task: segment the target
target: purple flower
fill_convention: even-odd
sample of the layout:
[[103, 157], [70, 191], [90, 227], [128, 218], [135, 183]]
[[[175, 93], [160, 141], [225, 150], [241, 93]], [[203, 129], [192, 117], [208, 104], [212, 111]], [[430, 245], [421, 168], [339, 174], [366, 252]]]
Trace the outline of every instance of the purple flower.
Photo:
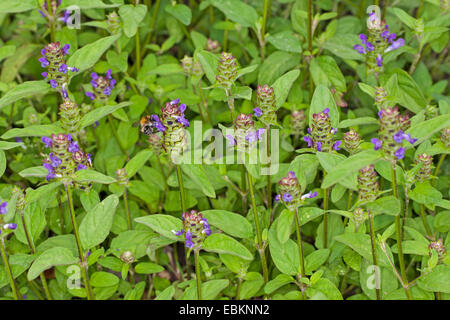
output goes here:
[[110, 88], [113, 89], [115, 87], [116, 81], [115, 79], [111, 79], [109, 83]]
[[68, 98], [68, 93], [66, 89], [67, 84], [65, 82], [62, 87], [62, 88], [61, 92], [64, 99]]
[[264, 134], [265, 130], [264, 128], [259, 128], [261, 129], [257, 129], [256, 134], [256, 138], [259, 140], [261, 140], [262, 135]]
[[38, 60], [41, 64], [42, 69], [43, 68], [47, 68], [45, 67], [49, 66], [49, 61], [44, 57], [43, 57]]
[[92, 72], [90, 76], [91, 76], [92, 80], [96, 80], [98, 77], [97, 73], [93, 72]]
[[68, 69], [72, 72], [77, 72], [80, 70], [78, 68], [74, 67], [68, 67]]
[[384, 30], [386, 31], [383, 31], [380, 35], [382, 38], [387, 39], [389, 36], [389, 30]]
[[185, 118], [181, 116], [179, 117], [177, 117], [177, 122], [181, 123], [182, 124], [186, 127], [189, 127], [190, 124], [188, 120]]
[[68, 53], [68, 49], [69, 51], [70, 46], [71, 45], [67, 44], [62, 48], [63, 55], [67, 55]]
[[287, 176], [292, 179], [292, 178], [296, 178], [295, 172], [293, 171], [289, 171]]
[[382, 143], [382, 141], [376, 138], [372, 138], [371, 141], [374, 146], [374, 150], [379, 150], [382, 146], [383, 141]]
[[46, 180], [48, 181], [56, 177], [56, 174], [53, 172], [49, 172], [47, 176], [46, 175]]
[[51, 87], [54, 88], [58, 87], [58, 82], [53, 79], [51, 79], [50, 82]]
[[307, 135], [303, 137], [304, 141], [307, 142], [308, 146], [308, 147], [312, 147], [313, 146], [313, 142], [311, 137]]
[[47, 148], [51, 148], [52, 146], [52, 139], [48, 137], [44, 136], [42, 138], [41, 136], [41, 141], [44, 143]]
[[252, 143], [256, 141], [257, 137], [256, 138], [256, 134], [255, 132], [251, 132], [244, 138], [250, 143]]
[[366, 54], [366, 50], [365, 49], [362, 45], [357, 44], [355, 45], [354, 45], [353, 49], [358, 51], [358, 53], [362, 54]]
[[192, 238], [192, 233], [191, 231], [187, 231], [185, 235], [186, 241], [185, 243], [186, 247], [192, 249], [194, 247], [194, 243], [192, 241], [191, 236]]
[[69, 22], [70, 18], [70, 12], [71, 11], [67, 10], [64, 12], [64, 16], [58, 19], [60, 21], [62, 21], [67, 24]]
[[287, 193], [286, 193], [284, 194], [283, 194], [282, 198], [284, 202], [288, 202], [288, 203], [292, 201], [293, 200], [293, 196], [291, 194]]
[[111, 88], [110, 87], [106, 87], [103, 91], [103, 95], [104, 94], [108, 96], [111, 94]]
[[405, 152], [405, 148], [399, 148], [394, 154], [397, 159], [399, 160], [404, 158]]
[[177, 99], [170, 101], [170, 105], [178, 104], [180, 100], [178, 97]]
[[339, 140], [337, 141], [333, 144], [332, 148], [337, 151], [338, 150], [340, 150], [340, 146], [342, 142], [343, 141]]
[[94, 128], [95, 128], [99, 126], [99, 121], [94, 121], [96, 122], [92, 125], [93, 127]]
[[310, 191], [310, 192], [306, 194], [301, 197], [302, 200], [309, 198], [310, 199], [316, 197], [318, 194], [318, 192], [314, 192]]
[[178, 108], [178, 110], [182, 113], [184, 113], [187, 107], [186, 104], [180, 104]]
[[49, 173], [53, 173], [54, 171], [54, 169], [51, 164], [47, 163], [43, 163], [43, 167], [48, 170]]
[[98, 85], [96, 80], [91, 80], [90, 82], [93, 88], [97, 88], [98, 86]]
[[234, 137], [231, 135], [226, 135], [226, 139], [228, 140], [229, 144], [229, 146], [234, 146], [236, 145], [236, 141]]
[[395, 39], [396, 38], [396, 34], [395, 33], [391, 33], [393, 34], [390, 34], [387, 40], [388, 40], [388, 42], [392, 43]]
[[112, 69], [108, 69], [106, 73], [106, 78], [110, 80], [111, 79], [112, 79], [111, 75], [112, 73]]
[[69, 134], [67, 134], [66, 137], [69, 142], [72, 141], [72, 136]]
[[82, 164], [78, 164], [77, 169], [76, 167], [76, 171], [87, 169], [87, 167], [86, 166]]
[[359, 34], [359, 37], [362, 43], [365, 44], [367, 41], [367, 35], [363, 34]]
[[62, 162], [62, 160], [53, 154], [53, 153], [52, 151], [49, 155], [49, 157], [51, 161], [51, 166], [55, 168], [59, 166]]
[[324, 115], [325, 114], [328, 114], [329, 112], [329, 108], [327, 108], [323, 110]]
[[277, 202], [279, 202], [281, 200], [281, 196], [279, 194], [275, 196], [274, 200]]
[[260, 108], [257, 107], [253, 109], [254, 112], [256, 117], [258, 117], [262, 116], [263, 113]]
[[322, 149], [322, 142], [317, 142], [316, 145], [317, 151], [321, 151]]
[[393, 135], [393, 137], [394, 141], [398, 143], [402, 143], [403, 140], [405, 140], [412, 144], [413, 144], [419, 139], [413, 138], [409, 135], [411, 134], [406, 134], [402, 131], [400, 129], [400, 131]]
[[172, 232], [177, 236], [182, 236], [180, 235], [184, 234], [184, 230], [182, 229], [178, 231], [172, 230]]
[[155, 126], [160, 132], [164, 132], [166, 129], [166, 128], [161, 122], [158, 116], [156, 115], [152, 115], [152, 120], [154, 121], [155, 125]]
[[85, 95], [87, 96], [92, 100], [96, 99], [95, 98], [95, 94], [91, 92], [86, 92]]
[[47, 72], [44, 72], [40, 74], [45, 78], [47, 78], [48, 74]]
[[397, 49], [403, 46], [404, 46], [405, 42], [403, 38], [396, 39], [398, 40], [392, 42], [391, 46], [388, 47], [385, 51], [385, 52], [389, 52]]
[[64, 73], [64, 74], [67, 73], [68, 68], [66, 64], [61, 64], [61, 65], [58, 69], [58, 71]]
[[338, 129], [336, 128], [332, 128], [330, 132], [334, 135], [335, 134], [337, 133]]
[[378, 67], [382, 67], [383, 58], [382, 57], [379, 53], [376, 58], [376, 62]]
[[70, 143], [68, 149], [68, 151], [72, 153], [75, 152], [79, 151], [79, 149], [78, 142], [74, 141]]
[[17, 228], [17, 224], [13, 223], [7, 223], [9, 224], [5, 224], [4, 227], [6, 229], [15, 230]]
[[367, 52], [368, 50], [369, 52], [374, 50], [374, 47], [372, 43], [371, 42], [367, 42], [366, 45]]
[[0, 204], [0, 214], [6, 214], [8, 210], [7, 207], [7, 202], [4, 202]]
[[38, 9], [38, 11], [44, 19], [45, 17], [46, 19], [46, 16], [43, 11], [42, 11]]

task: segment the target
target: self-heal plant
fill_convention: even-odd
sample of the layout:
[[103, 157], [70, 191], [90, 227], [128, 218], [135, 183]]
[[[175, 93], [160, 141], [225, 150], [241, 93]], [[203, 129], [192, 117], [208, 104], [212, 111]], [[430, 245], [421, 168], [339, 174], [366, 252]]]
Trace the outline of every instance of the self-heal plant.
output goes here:
[[332, 128], [331, 122], [329, 114], [329, 108], [325, 108], [322, 112], [313, 114], [313, 120], [308, 129], [308, 135], [305, 135], [303, 139], [309, 145], [307, 146], [313, 148], [317, 151], [326, 152], [330, 152], [334, 150], [340, 150], [341, 140], [334, 141], [334, 136], [337, 132], [337, 128]]
[[64, 98], [68, 98], [67, 88], [68, 76], [68, 72], [78, 72], [79, 70], [75, 67], [66, 66], [65, 56], [68, 55], [70, 44], [65, 44], [62, 48], [60, 42], [55, 42], [47, 45], [41, 52], [42, 56], [39, 60], [42, 68], [46, 68], [48, 70], [41, 75], [48, 80], [52, 88], [58, 88], [58, 89]]
[[405, 42], [403, 38], [396, 39], [397, 37], [395, 33], [390, 33], [389, 26], [377, 16], [375, 12], [374, 12], [369, 15], [368, 30], [368, 35], [360, 33], [359, 38], [362, 44], [357, 44], [353, 47], [359, 53], [365, 55], [368, 69], [371, 72], [381, 72], [383, 65], [383, 59], [385, 54], [389, 52], [397, 49], [403, 46]]
[[237, 116], [234, 123], [234, 129], [233, 134], [227, 134], [226, 137], [228, 141], [229, 146], [235, 147], [239, 151], [245, 153], [249, 153], [256, 145], [258, 141], [262, 139], [265, 129], [262, 128], [256, 129], [252, 114], [244, 114], [242, 113]]
[[90, 83], [93, 89], [93, 92], [87, 91], [85, 94], [92, 100], [96, 100], [96, 99], [102, 103], [106, 102], [111, 94], [112, 89], [115, 87], [116, 81], [111, 75], [113, 70], [109, 69], [105, 76], [99, 76], [96, 72], [91, 73], [91, 79]]

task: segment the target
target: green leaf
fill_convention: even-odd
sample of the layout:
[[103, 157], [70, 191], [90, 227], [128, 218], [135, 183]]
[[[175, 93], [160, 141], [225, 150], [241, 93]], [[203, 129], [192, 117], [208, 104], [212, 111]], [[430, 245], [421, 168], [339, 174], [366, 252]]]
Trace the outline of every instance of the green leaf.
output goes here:
[[302, 49], [300, 41], [294, 34], [292, 31], [287, 30], [285, 31], [279, 32], [275, 34], [267, 36], [267, 41], [273, 45], [276, 48], [280, 50], [288, 52], [301, 53]]
[[20, 146], [24, 146], [24, 143], [22, 142], [16, 142], [0, 141], [0, 150], [9, 150]]
[[245, 276], [245, 280], [241, 285], [241, 289], [239, 293], [239, 299], [242, 300], [246, 300], [251, 298], [255, 296], [259, 291], [264, 284], [264, 280], [262, 275], [260, 273], [254, 272], [250, 272]]
[[11, 0], [9, 1], [2, 1], [0, 4], [0, 12], [5, 14], [8, 13], [15, 13], [24, 12], [32, 9], [36, 9], [38, 7], [37, 2], [36, 0]]
[[51, 134], [57, 134], [63, 132], [62, 128], [55, 124], [48, 125], [35, 125], [24, 128], [14, 128], [9, 130], [2, 135], [2, 139], [8, 139], [18, 137], [47, 136], [51, 136]]
[[450, 266], [446, 265], [439, 265], [434, 268], [432, 272], [423, 276], [422, 278], [418, 280], [418, 286], [423, 289], [429, 291], [439, 292], [450, 293]]
[[265, 59], [263, 63], [260, 67], [258, 77], [258, 84], [262, 85], [266, 84], [272, 86], [276, 79], [277, 79], [286, 72], [292, 69], [297, 66], [300, 61], [300, 55], [295, 53], [289, 53], [281, 51], [275, 51], [269, 56]]
[[214, 84], [216, 80], [217, 67], [220, 59], [218, 56], [208, 51], [204, 50], [196, 50], [194, 54], [194, 56], [195, 60], [199, 61], [202, 66], [202, 67], [205, 72], [205, 74], [211, 84]]
[[27, 192], [26, 197], [25, 199], [27, 203], [32, 203], [32, 202], [40, 200], [49, 196], [48, 194], [55, 189], [61, 185], [62, 185], [62, 182], [58, 181], [59, 182], [54, 182], [38, 187], [40, 188], [34, 189], [35, 190], [30, 189]]
[[333, 128], [337, 127], [339, 123], [339, 111], [334, 100], [334, 98], [329, 89], [325, 85], [319, 84], [316, 88], [313, 95], [309, 111], [309, 123], [313, 123], [313, 114], [322, 112], [324, 109], [329, 108], [329, 114], [331, 122]]
[[280, 274], [272, 280], [268, 282], [267, 283], [264, 288], [264, 292], [267, 294], [270, 294], [287, 284], [291, 283], [295, 283], [295, 279], [291, 276], [284, 274]]
[[340, 122], [338, 128], [344, 128], [362, 125], [373, 124], [377, 124], [379, 123], [377, 119], [370, 117], [358, 117], [360, 118], [351, 119], [347, 119]]
[[74, 264], [78, 262], [78, 258], [74, 257], [72, 253], [69, 249], [61, 247], [55, 247], [47, 250], [40, 255], [36, 259], [31, 266], [28, 272], [27, 277], [29, 281], [33, 280], [39, 276], [42, 272], [54, 266], [69, 265]]
[[411, 29], [414, 30], [415, 28], [416, 19], [415, 19], [403, 10], [399, 8], [393, 8], [393, 11], [396, 16], [406, 25]]
[[80, 73], [94, 66], [101, 57], [115, 41], [119, 39], [120, 34], [115, 35], [102, 38], [92, 43], [90, 43], [79, 49], [72, 54], [67, 63], [68, 66], [74, 67], [78, 68]]
[[434, 226], [437, 231], [442, 232], [448, 232], [450, 229], [450, 211], [442, 211], [437, 214], [436, 215], [434, 219]]
[[158, 273], [164, 270], [165, 269], [161, 266], [157, 264], [149, 262], [140, 262], [142, 263], [138, 263], [135, 267], [135, 271], [138, 273], [143, 274], [147, 274]]
[[[423, 110], [426, 106], [427, 102], [420, 88], [413, 79], [406, 71], [399, 69], [395, 69], [395, 72], [389, 80], [388, 82], [392, 82], [394, 84], [389, 91], [389, 95], [395, 97], [395, 100], [404, 107], [415, 113], [418, 113]], [[389, 87], [387, 83], [385, 87]]]
[[411, 199], [419, 203], [427, 205], [432, 205], [438, 202], [442, 199], [442, 194], [429, 183], [429, 181], [427, 181], [420, 183], [416, 183], [414, 189], [410, 191], [409, 196]]
[[205, 210], [207, 211], [202, 211], [202, 215], [208, 220], [208, 223], [230, 235], [236, 237], [248, 239], [254, 237], [253, 233], [252, 226], [248, 220], [241, 215], [229, 211], [223, 210]]
[[323, 295], [324, 293], [325, 297], [331, 300], [343, 300], [342, 294], [340, 292], [332, 282], [326, 278], [320, 278], [318, 281], [313, 284], [311, 288], [320, 291]]
[[313, 271], [317, 270], [320, 266], [326, 262], [330, 254], [330, 249], [319, 249], [306, 256], [305, 261], [305, 272], [308, 276], [309, 275], [313, 273]]
[[284, 209], [279, 216], [277, 220], [278, 220], [277, 227], [276, 226], [277, 237], [279, 241], [283, 244], [287, 242], [290, 237], [292, 229], [292, 226], [294, 219], [296, 213], [292, 211], [285, 209]]
[[19, 175], [22, 177], [45, 177], [48, 175], [48, 171], [42, 166], [39, 166], [35, 167], [31, 167], [23, 170], [19, 172]]
[[254, 27], [257, 21], [258, 17], [256, 10], [254, 8], [240, 0], [211, 0], [210, 3], [224, 13], [227, 18], [232, 21], [238, 23], [244, 27]]
[[345, 79], [336, 62], [332, 57], [328, 56], [321, 56], [311, 60], [311, 64], [310, 66], [313, 79], [316, 86], [323, 84], [329, 88], [333, 87], [339, 91], [343, 92], [347, 91], [346, 86]]
[[[117, 4], [104, 4], [102, 1], [98, 0], [63, 0], [61, 4], [60, 8], [66, 8], [70, 6], [75, 5], [81, 9], [86, 9], [105, 8], [111, 8], [116, 7], [119, 5]], [[110, 1], [113, 2], [118, 2], [116, 1]]]
[[276, 101], [276, 105], [277, 107], [281, 107], [284, 103], [289, 94], [290, 91], [293, 84], [300, 74], [300, 70], [293, 70], [288, 72], [279, 78], [274, 82], [272, 86], [274, 90], [274, 93]]
[[108, 184], [116, 182], [114, 178], [107, 176], [99, 172], [92, 169], [85, 169], [83, 170], [79, 170], [73, 175], [73, 179], [78, 182], [90, 182], [95, 183]]
[[119, 199], [116, 195], [112, 194], [92, 208], [86, 215], [80, 225], [79, 231], [81, 242], [84, 249], [89, 249], [103, 242], [108, 236], [113, 223], [114, 214], [119, 203]]
[[1, 47], [0, 48], [0, 62], [4, 59], [9, 57], [13, 55], [14, 54], [16, 50], [16, 46], [14, 45], [5, 45]]
[[181, 164], [181, 167], [184, 173], [186, 173], [192, 180], [202, 191], [205, 195], [212, 198], [216, 197], [215, 191], [202, 165], [192, 164]]
[[0, 178], [3, 175], [6, 169], [6, 156], [4, 151], [2, 150], [0, 150]]
[[120, 280], [117, 276], [113, 274], [108, 272], [99, 271], [94, 273], [93, 273], [90, 278], [90, 284], [94, 287], [109, 287], [114, 286], [118, 284]]
[[43, 95], [47, 93], [51, 88], [49, 84], [45, 81], [41, 80], [42, 81], [28, 81], [18, 85], [10, 90], [0, 98], [0, 109], [18, 100], [35, 95], [40, 94], [38, 95]]
[[128, 162], [125, 167], [125, 170], [129, 179], [131, 179], [136, 173], [138, 171], [144, 166], [153, 153], [151, 150], [145, 149], [143, 150], [142, 150], [138, 153], [130, 160]]
[[83, 116], [80, 122], [81, 129], [82, 128], [83, 128], [95, 123], [95, 122], [112, 113], [117, 110], [130, 105], [132, 104], [131, 102], [127, 101], [128, 102], [123, 102], [119, 104], [115, 105], [104, 106], [93, 110]]
[[158, 294], [154, 300], [171, 300], [174, 294], [175, 294], [175, 290], [174, 286], [170, 286], [168, 287]]
[[[436, 117], [419, 123], [413, 126], [406, 131], [406, 133], [412, 135], [410, 136], [419, 140], [414, 144], [417, 145], [424, 141], [428, 139], [435, 133], [445, 128], [450, 127], [450, 113], [442, 115]], [[408, 144], [407, 148], [413, 145]]]
[[225, 279], [215, 279], [217, 280], [212, 280], [202, 283], [201, 287], [202, 289], [202, 299], [207, 300], [212, 300], [216, 298], [222, 290], [224, 290], [229, 284], [229, 280]]
[[[356, 233], [345, 233], [336, 236], [333, 238], [337, 241], [343, 243], [348, 246], [359, 254], [368, 261], [372, 262], [372, 256], [371, 243], [370, 236], [366, 234]], [[383, 252], [381, 250], [377, 244], [376, 250], [377, 260], [380, 266], [390, 267], [389, 263]]]
[[367, 208], [374, 214], [386, 214], [390, 215], [395, 216], [399, 214], [401, 210], [401, 205], [400, 200], [393, 196], [388, 196], [377, 199], [376, 201], [367, 204]]
[[210, 252], [230, 254], [240, 257], [246, 260], [252, 260], [253, 256], [247, 248], [239, 242], [232, 238], [224, 234], [216, 234], [211, 235], [204, 240], [203, 249]]
[[165, 7], [165, 11], [174, 17], [186, 26], [187, 26], [191, 23], [192, 15], [191, 9], [187, 6], [183, 4], [177, 4], [173, 5], [168, 5]]
[[357, 171], [366, 166], [374, 163], [381, 158], [380, 153], [373, 150], [369, 150], [360, 152], [336, 164], [336, 166], [329, 171], [326, 176], [322, 183], [321, 188], [327, 188], [331, 186], [336, 183], [341, 182], [345, 178], [355, 174]]
[[132, 5], [124, 5], [120, 6], [119, 10], [119, 14], [123, 23], [123, 28], [125, 35], [129, 38], [133, 37], [136, 33], [139, 25], [144, 18], [147, 11], [147, 5], [141, 4], [136, 6]]
[[174, 240], [180, 240], [184, 239], [176, 235], [171, 231], [178, 231], [182, 229], [182, 221], [179, 219], [169, 215], [159, 214], [149, 215], [144, 217], [140, 217], [135, 219], [136, 222], [141, 223], [147, 226], [156, 232], [162, 235], [167, 238]]
[[[23, 217], [29, 234], [31, 239], [30, 240], [35, 244], [39, 238], [45, 227], [46, 223], [45, 208], [43, 208], [39, 202], [33, 202], [33, 203], [26, 205], [24, 210]], [[25, 233], [23, 223], [20, 214], [15, 214], [15, 222], [17, 226], [15, 233], [16, 239], [28, 246], [28, 242], [27, 237]]]
[[276, 219], [273, 224], [269, 231], [268, 238], [269, 244], [270, 254], [274, 263], [278, 270], [285, 274], [292, 275], [297, 275], [299, 272], [300, 261], [298, 251], [298, 246], [293, 240], [289, 239], [283, 245], [278, 239], [276, 230], [277, 230], [278, 219]]

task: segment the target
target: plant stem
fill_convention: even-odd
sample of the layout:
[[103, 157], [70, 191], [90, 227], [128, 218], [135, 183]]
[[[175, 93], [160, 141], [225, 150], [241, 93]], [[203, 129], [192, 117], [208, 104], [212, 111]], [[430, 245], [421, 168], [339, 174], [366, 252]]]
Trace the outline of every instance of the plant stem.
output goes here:
[[234, 99], [231, 95], [231, 89], [225, 89], [226, 94], [227, 98], [228, 105], [231, 113], [231, 122], [233, 123], [234, 118], [235, 114]]
[[271, 167], [269, 151], [270, 153], [270, 144], [269, 146], [270, 140], [270, 125], [267, 125], [266, 128], [267, 135], [266, 136], [267, 140], [266, 141], [266, 152], [268, 159], [268, 166], [267, 185], [267, 201], [268, 209], [271, 210], [272, 208], [272, 193], [271, 178], [270, 167]]
[[246, 169], [244, 164], [242, 164], [241, 167], [241, 174], [242, 196], [242, 200], [243, 214], [246, 214], [247, 210], [247, 185], [246, 181], [247, 181], [246, 173]]
[[[399, 214], [395, 218], [396, 233], [398, 253], [399, 262], [400, 266], [400, 270], [403, 282], [403, 283], [407, 284], [408, 282], [405, 269], [405, 264], [402, 247], [402, 228]], [[391, 167], [392, 181], [392, 188], [394, 197], [399, 198], [398, 193], [397, 185], [396, 168], [396, 163], [394, 162]], [[412, 300], [412, 296], [410, 292], [409, 288], [405, 287], [404, 290], [408, 300]]]
[[74, 208], [73, 204], [72, 195], [70, 188], [66, 183], [65, 185], [67, 200], [69, 205], [69, 209], [72, 223], [78, 251], [80, 260], [81, 260], [82, 268], [84, 276], [85, 289], [87, 290], [87, 296], [88, 300], [94, 300], [92, 289], [89, 282], [89, 277], [86, 260], [84, 256], [81, 242], [78, 230]]
[[[446, 157], [446, 154], [443, 154], [441, 155], [435, 170], [434, 175], [436, 177], [437, 177], [440, 169]], [[432, 181], [434, 186], [435, 184], [436, 179]]]
[[[31, 237], [27, 226], [25, 220], [24, 216], [23, 209], [20, 210], [20, 215], [25, 234], [30, 250], [33, 255], [36, 253], [35, 246]], [[48, 286], [44, 273], [43, 271], [40, 275], [40, 278], [46, 295], [48, 300], [53, 300], [50, 292]]]
[[[295, 218], [296, 228], [298, 247], [299, 251], [300, 265], [300, 273], [302, 278], [306, 278], [305, 271], [305, 266], [303, 249], [300, 226], [298, 214], [298, 209], [297, 207], [295, 214]], [[302, 292], [302, 297], [303, 301], [305, 299], [303, 289]], [[300, 285], [303, 286], [303, 283]]]
[[198, 300], [202, 300], [201, 283], [201, 275], [199, 261], [199, 251], [197, 248], [195, 251], [194, 249], [195, 263], [196, 272], [197, 290], [197, 296]]
[[235, 300], [240, 300], [240, 296], [239, 298], [240, 295], [241, 287], [243, 280], [242, 278], [239, 278], [238, 283], [237, 289], [236, 291]]
[[51, 0], [46, 0], [47, 2], [47, 9], [49, 21], [51, 34], [51, 42], [55, 42], [55, 31], [54, 18], [56, 18], [52, 15], [50, 15], [50, 12], [53, 12], [51, 2]]
[[8, 277], [9, 278], [10, 284], [13, 294], [15, 300], [22, 300], [22, 298], [16, 285], [11, 269], [6, 251], [5, 242], [4, 237], [2, 237], [0, 243], [0, 247], [3, 260]]
[[154, 7], [155, 8], [150, 22], [150, 26], [149, 31], [146, 38], [144, 42], [143, 49], [141, 53], [141, 59], [146, 54], [147, 50], [146, 46], [150, 41], [151, 43], [152, 34], [154, 30], [156, 19], [159, 10], [160, 4], [160, 0], [156, 0]]
[[[349, 211], [351, 207], [353, 194], [353, 190], [349, 190], [348, 199], [346, 210]], [[344, 219], [344, 227], [346, 226], [349, 220], [348, 216], [347, 218], [346, 216]]]
[[307, 28], [308, 36], [308, 49], [310, 57], [309, 59], [308, 57], [308, 69], [309, 89], [309, 98], [312, 99], [313, 92], [314, 90], [314, 86], [310, 68], [310, 59], [312, 56], [312, 35], [313, 37], [312, 30], [312, 10], [313, 12], [312, 4], [312, 0], [308, 0], [308, 7], [307, 11], [308, 17], [308, 30]]
[[[324, 248], [327, 248], [328, 244], [328, 199], [328, 188], [324, 189], [323, 188], [324, 198], [324, 207], [323, 230], [323, 236]], [[323, 178], [325, 179], [326, 174], [324, 170], [324, 176]]]
[[132, 230], [132, 226], [131, 217], [129, 209], [128, 199], [127, 194], [127, 188], [125, 187], [123, 196], [124, 200], [125, 209], [126, 211], [127, 221], [128, 229], [131, 230]]
[[113, 122], [113, 118], [111, 114], [108, 114], [108, 122], [110, 126], [116, 141], [118, 144], [123, 154], [127, 156], [128, 159], [129, 157], [129, 156], [126, 150], [123, 146], [121, 142], [117, 132], [115, 126]]
[[[371, 245], [372, 253], [373, 263], [378, 271], [378, 267], [376, 253], [375, 237], [374, 224], [374, 218], [372, 213], [367, 209], [368, 214], [369, 218], [369, 227], [370, 231]], [[376, 296], [377, 300], [381, 300], [381, 292], [380, 288], [376, 287]], [[379, 279], [376, 279], [376, 283], [378, 283]]]
[[65, 234], [65, 226], [64, 217], [64, 213], [62, 205], [62, 200], [61, 191], [59, 187], [58, 190], [58, 204], [59, 208], [60, 222], [61, 234]]
[[261, 229], [259, 223], [259, 219], [257, 210], [255, 197], [254, 190], [254, 186], [253, 179], [250, 173], [247, 171], [248, 182], [252, 205], [257, 235], [258, 246], [258, 250], [261, 258], [262, 267], [263, 269], [264, 283], [268, 283], [268, 270], [267, 265], [262, 238], [262, 234]]
[[422, 204], [420, 204], [420, 213], [421, 219], [422, 221], [427, 234], [430, 238], [433, 238], [433, 234], [432, 233], [429, 225], [426, 219], [426, 217], [425, 206]]
[[176, 165], [177, 176], [179, 185], [180, 197], [181, 201], [181, 205], [183, 213], [186, 212], [187, 208], [186, 206], [185, 193], [182, 176], [181, 167], [178, 165]]

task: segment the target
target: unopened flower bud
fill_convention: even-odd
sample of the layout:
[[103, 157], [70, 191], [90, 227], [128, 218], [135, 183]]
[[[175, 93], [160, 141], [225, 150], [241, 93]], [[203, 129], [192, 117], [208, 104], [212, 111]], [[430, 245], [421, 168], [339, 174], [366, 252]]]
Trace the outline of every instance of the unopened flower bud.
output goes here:
[[121, 261], [127, 264], [132, 264], [135, 260], [135, 258], [132, 252], [130, 251], [124, 251], [120, 256]]
[[60, 123], [64, 131], [74, 135], [78, 133], [80, 129], [80, 123], [81, 119], [80, 110], [77, 104], [67, 98], [59, 107]]
[[416, 165], [417, 164], [422, 163], [422, 165], [416, 174], [416, 180], [420, 182], [430, 179], [432, 173], [433, 163], [433, 157], [430, 155], [428, 155], [425, 153], [421, 154], [419, 154], [415, 160]]
[[204, 240], [211, 234], [210, 226], [206, 218], [203, 217], [202, 214], [195, 210], [191, 210], [182, 214], [183, 225], [183, 229], [178, 231], [174, 230], [172, 231], [175, 235], [180, 236], [184, 234], [185, 238], [185, 246], [190, 249], [200, 249], [202, 245]]
[[111, 34], [118, 34], [120, 31], [120, 19], [116, 12], [114, 11], [107, 15], [107, 19], [108, 29], [109, 30]]
[[220, 49], [220, 43], [216, 40], [208, 39], [205, 50], [215, 53], [218, 52]]
[[361, 208], [356, 208], [353, 212], [353, 219], [357, 227], [362, 224], [363, 224], [366, 219], [367, 219], [367, 215], [365, 211]]
[[15, 186], [12, 192], [13, 196], [17, 197], [16, 198], [16, 207], [19, 211], [23, 211], [25, 207], [25, 196], [24, 192], [20, 187], [16, 186]]
[[258, 85], [257, 87], [256, 102], [255, 114], [262, 123], [266, 125], [276, 125], [277, 123], [276, 106], [276, 102], [273, 88], [267, 85], [262, 86]]
[[432, 254], [432, 250], [434, 250], [437, 252], [438, 256], [438, 261], [441, 262], [442, 262], [446, 255], [446, 248], [444, 244], [442, 239], [439, 239], [439, 240], [431, 242], [428, 247], [430, 257]]
[[306, 126], [306, 122], [305, 111], [303, 110], [293, 110], [291, 114], [291, 130], [292, 134], [297, 135], [303, 134], [304, 130]]
[[449, 127], [442, 130], [442, 133], [440, 138], [442, 142], [446, 148], [450, 148], [450, 127]]
[[216, 82], [219, 86], [229, 90], [232, 86], [237, 77], [238, 65], [237, 67], [236, 59], [230, 53], [222, 52], [217, 69]]
[[357, 186], [359, 195], [361, 201], [365, 201], [370, 202], [375, 201], [379, 194], [378, 176], [374, 169], [374, 165], [369, 165], [359, 170], [357, 181], [359, 182]]
[[439, 109], [434, 105], [427, 105], [425, 109], [425, 114], [426, 120], [428, 120], [437, 117], [439, 114]]
[[304, 140], [308, 143], [308, 147], [312, 147], [317, 151], [326, 152], [330, 152], [333, 150], [340, 150], [341, 140], [335, 141], [333, 137], [337, 130], [331, 126], [331, 121], [329, 115], [329, 109], [327, 108], [319, 113], [313, 114], [312, 122], [308, 131], [309, 135], [304, 136]]
[[345, 133], [343, 138], [344, 144], [344, 149], [350, 153], [350, 155], [352, 155], [360, 151], [361, 136], [354, 130], [352, 128], [351, 130]]
[[116, 171], [116, 178], [117, 182], [121, 185], [126, 186], [129, 184], [129, 180], [125, 168], [121, 168], [117, 170]]

